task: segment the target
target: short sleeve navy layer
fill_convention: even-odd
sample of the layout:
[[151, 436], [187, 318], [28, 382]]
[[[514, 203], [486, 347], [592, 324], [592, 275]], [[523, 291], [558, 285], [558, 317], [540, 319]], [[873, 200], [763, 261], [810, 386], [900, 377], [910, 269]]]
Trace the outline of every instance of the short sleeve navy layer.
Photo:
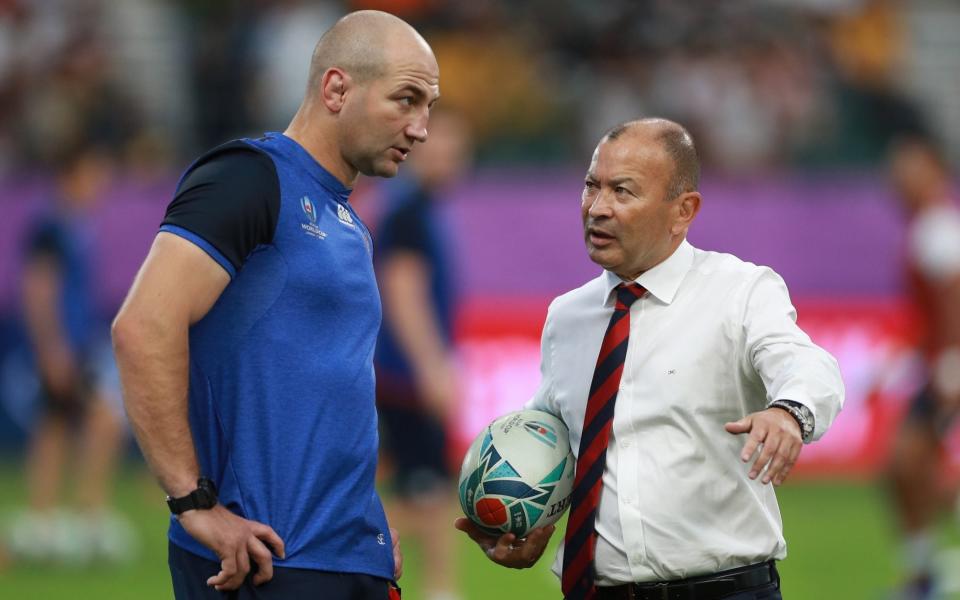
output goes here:
[[66, 340], [72, 350], [83, 363], [90, 358], [97, 325], [94, 304], [92, 266], [94, 262], [92, 236], [83, 220], [65, 213], [53, 212], [42, 216], [33, 223], [27, 236], [24, 251], [26, 261], [45, 259], [52, 261], [57, 267], [59, 278], [59, 296], [57, 300], [59, 316]]
[[[379, 226], [375, 228], [378, 266], [398, 253], [407, 252], [419, 256], [426, 266], [429, 274], [429, 293], [443, 340], [448, 346], [452, 345], [453, 309], [456, 294], [451, 271], [451, 258], [452, 246], [447, 238], [443, 221], [436, 205], [437, 200], [425, 189], [412, 179], [402, 176], [385, 185], [388, 208]], [[385, 315], [375, 359], [379, 372], [393, 380], [413, 381], [413, 369], [393, 331], [389, 320]]]
[[[190, 330], [189, 418], [201, 468], [218, 485], [221, 502], [240, 516], [269, 524], [285, 540], [286, 559], [273, 559], [278, 566], [368, 574], [392, 580], [394, 570], [390, 536], [374, 482], [378, 442], [373, 357], [382, 311], [372, 264], [370, 234], [348, 203], [349, 191], [293, 140], [276, 132], [259, 139], [240, 140], [218, 147], [200, 158], [185, 172], [160, 230], [183, 237], [200, 247], [230, 274], [231, 280], [211, 311]], [[218, 559], [172, 519], [168, 537], [178, 546], [212, 560]]]

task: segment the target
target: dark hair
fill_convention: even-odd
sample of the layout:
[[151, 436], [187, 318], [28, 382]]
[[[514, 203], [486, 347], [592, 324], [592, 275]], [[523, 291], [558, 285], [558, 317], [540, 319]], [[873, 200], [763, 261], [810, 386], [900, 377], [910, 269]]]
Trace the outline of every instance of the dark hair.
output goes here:
[[700, 164], [695, 145], [691, 135], [683, 128], [678, 126], [666, 129], [658, 137], [666, 151], [670, 156], [674, 165], [674, 172], [667, 186], [667, 199], [671, 200], [684, 193], [698, 190], [700, 175]]
[[617, 125], [608, 130], [603, 136], [602, 140], [616, 140], [624, 133], [635, 126], [641, 124], [657, 124], [661, 129], [656, 138], [662, 143], [665, 150], [672, 160], [674, 167], [674, 172], [666, 188], [666, 199], [671, 200], [684, 193], [698, 190], [700, 175], [700, 163], [693, 139], [689, 132], [682, 126], [674, 122], [657, 118], [646, 118], [625, 122]]

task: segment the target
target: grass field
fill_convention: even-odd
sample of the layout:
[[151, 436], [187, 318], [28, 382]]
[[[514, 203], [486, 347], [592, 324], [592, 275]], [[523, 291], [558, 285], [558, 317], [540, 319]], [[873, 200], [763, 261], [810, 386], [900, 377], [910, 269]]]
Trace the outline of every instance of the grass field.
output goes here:
[[[779, 493], [790, 554], [780, 565], [784, 597], [790, 600], [851, 599], [884, 599], [896, 578], [894, 533], [882, 494], [875, 485], [862, 483], [823, 483], [805, 482], [786, 485]], [[141, 540], [139, 554], [125, 567], [59, 568], [11, 565], [0, 566], [0, 599], [34, 600], [64, 599], [141, 600], [171, 598], [165, 554], [166, 510], [157, 487], [142, 469], [129, 466], [123, 473], [117, 488], [118, 507], [134, 522]], [[493, 565], [465, 537], [460, 550], [465, 599], [516, 598], [525, 600], [558, 599], [559, 585], [548, 569], [548, 559], [527, 571], [512, 571]], [[420, 583], [430, 569], [421, 562], [415, 544], [405, 543], [404, 598], [414, 600], [421, 598]], [[0, 466], [0, 514], [23, 503], [23, 487], [15, 467], [8, 462]], [[944, 545], [958, 545], [956, 534], [951, 532], [944, 535]]]

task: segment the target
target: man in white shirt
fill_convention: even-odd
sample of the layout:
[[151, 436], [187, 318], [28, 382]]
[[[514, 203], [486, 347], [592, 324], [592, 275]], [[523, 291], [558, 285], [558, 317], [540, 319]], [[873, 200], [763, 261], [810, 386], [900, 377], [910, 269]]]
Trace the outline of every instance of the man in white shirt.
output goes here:
[[[581, 206], [588, 254], [604, 271], [598, 278], [554, 300], [549, 309], [542, 340], [542, 383], [527, 407], [549, 411], [565, 420], [578, 461], [564, 545], [554, 564], [566, 598], [780, 599], [779, 578], [773, 562], [787, 555], [780, 516], [772, 485], [783, 483], [804, 444], [822, 436], [839, 412], [844, 395], [837, 362], [800, 330], [783, 280], [774, 272], [728, 255], [698, 250], [685, 241], [687, 232], [700, 207], [699, 164], [692, 138], [681, 125], [660, 119], [646, 119], [618, 125], [601, 139], [586, 175]], [[486, 535], [465, 518], [455, 524], [479, 544], [493, 561], [512, 568], [526, 568], [538, 560], [554, 528], [545, 527], [518, 541], [511, 533], [498, 538]]]

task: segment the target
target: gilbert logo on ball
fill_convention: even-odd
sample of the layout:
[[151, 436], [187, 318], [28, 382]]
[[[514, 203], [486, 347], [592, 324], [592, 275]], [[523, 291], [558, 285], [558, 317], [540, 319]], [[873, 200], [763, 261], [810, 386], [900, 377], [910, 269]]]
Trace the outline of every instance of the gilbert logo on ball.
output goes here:
[[481, 431], [466, 454], [461, 468], [459, 482], [459, 499], [465, 515], [487, 532], [496, 535], [511, 532], [522, 538], [533, 529], [557, 522], [568, 505], [574, 477], [575, 461], [570, 448], [567, 429], [561, 420], [542, 411], [523, 410], [502, 416]]

